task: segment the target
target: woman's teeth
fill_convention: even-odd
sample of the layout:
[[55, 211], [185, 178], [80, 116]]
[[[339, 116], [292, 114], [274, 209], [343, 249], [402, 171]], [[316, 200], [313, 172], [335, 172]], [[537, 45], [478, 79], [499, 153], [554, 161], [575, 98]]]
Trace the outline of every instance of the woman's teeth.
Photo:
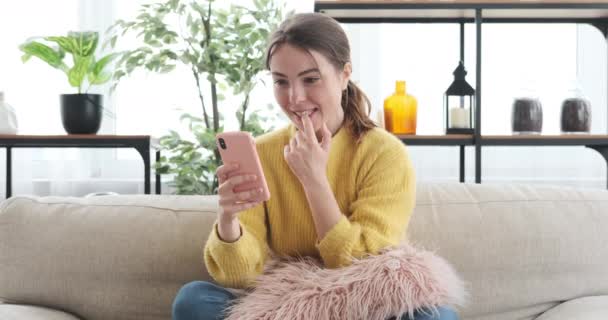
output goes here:
[[295, 112], [297, 116], [298, 115], [301, 118], [305, 116], [308, 116], [312, 114], [315, 110], [306, 110], [308, 111]]

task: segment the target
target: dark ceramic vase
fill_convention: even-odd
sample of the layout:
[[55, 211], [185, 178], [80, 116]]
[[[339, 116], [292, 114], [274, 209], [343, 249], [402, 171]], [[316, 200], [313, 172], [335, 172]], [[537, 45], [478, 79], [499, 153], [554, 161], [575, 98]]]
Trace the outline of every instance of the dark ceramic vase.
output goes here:
[[543, 117], [542, 106], [539, 100], [531, 98], [516, 98], [513, 104], [512, 111], [512, 132], [518, 134], [539, 134], [542, 130]]
[[62, 94], [60, 97], [61, 114], [62, 122], [64, 128], [68, 134], [96, 134], [100, 128], [103, 112], [102, 99], [102, 95], [98, 94]]
[[561, 107], [561, 116], [560, 127], [562, 132], [567, 133], [587, 133], [590, 131], [591, 123], [591, 107], [588, 100], [581, 98], [569, 98], [564, 100]]

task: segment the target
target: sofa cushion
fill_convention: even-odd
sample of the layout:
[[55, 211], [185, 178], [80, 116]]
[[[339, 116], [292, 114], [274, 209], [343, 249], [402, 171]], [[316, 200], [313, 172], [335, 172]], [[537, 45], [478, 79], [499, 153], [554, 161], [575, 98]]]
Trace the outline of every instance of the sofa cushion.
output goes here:
[[453, 264], [462, 277], [469, 282], [470, 303], [461, 313], [463, 319], [526, 320], [532, 319], [562, 302], [575, 298], [594, 295], [608, 295], [608, 251], [605, 246], [608, 240], [608, 192], [604, 190], [505, 184], [479, 184], [434, 183], [419, 185], [416, 208], [409, 227], [409, 240], [429, 249], [437, 249], [437, 253]]
[[80, 320], [76, 317], [64, 312], [47, 308], [34, 306], [24, 305], [4, 304], [0, 303], [0, 320], [19, 320], [23, 319], [32, 320]]
[[588, 320], [603, 320], [608, 319], [608, 296], [594, 296], [592, 297], [587, 297], [575, 299], [562, 303], [546, 312], [535, 320], [560, 320], [565, 319]]
[[187, 196], [103, 196], [88, 198], [43, 197], [16, 197], [6, 200], [0, 207], [0, 299], [12, 303], [40, 305], [65, 310], [86, 320], [170, 319], [172, 300], [181, 286], [189, 281], [210, 279], [204, 268], [202, 249], [216, 216], [217, 199], [213, 197]]

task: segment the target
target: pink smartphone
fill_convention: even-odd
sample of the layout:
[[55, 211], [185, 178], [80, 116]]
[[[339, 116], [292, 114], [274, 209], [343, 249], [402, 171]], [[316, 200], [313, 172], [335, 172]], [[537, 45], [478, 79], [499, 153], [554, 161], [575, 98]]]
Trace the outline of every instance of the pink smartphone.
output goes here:
[[270, 194], [258, 154], [256, 150], [255, 142], [251, 134], [248, 132], [234, 131], [236, 132], [227, 132], [221, 133], [216, 136], [216, 141], [222, 160], [224, 164], [239, 163], [239, 169], [231, 174], [231, 176], [243, 174], [254, 174], [259, 178], [255, 181], [244, 183], [235, 188], [236, 192], [258, 188], [262, 188], [263, 192], [258, 199], [261, 201], [266, 201], [270, 199]]

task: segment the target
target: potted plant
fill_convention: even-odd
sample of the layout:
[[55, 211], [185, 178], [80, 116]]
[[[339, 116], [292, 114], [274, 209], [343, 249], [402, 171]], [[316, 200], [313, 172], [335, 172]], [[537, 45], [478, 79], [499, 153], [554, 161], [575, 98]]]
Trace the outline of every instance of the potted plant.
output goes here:
[[252, 7], [232, 5], [226, 8], [216, 8], [212, 0], [191, 1], [187, 0], [163, 0], [142, 5], [136, 18], [131, 21], [118, 20], [109, 30], [108, 43], [114, 47], [118, 39], [128, 34], [136, 36], [142, 42], [134, 45], [134, 49], [125, 51], [116, 63], [115, 84], [123, 77], [141, 69], [161, 73], [171, 72], [179, 63], [191, 71], [193, 83], [197, 89], [201, 111], [199, 115], [183, 114], [180, 118], [186, 122], [191, 134], [191, 138], [181, 136], [174, 130], [159, 140], [164, 156], [155, 164], [157, 174], [173, 174], [172, 185], [178, 194], [211, 194], [215, 192], [218, 184], [215, 172], [221, 161], [215, 142], [215, 135], [223, 131], [224, 114], [221, 105], [224, 96], [230, 94], [242, 99], [236, 114], [241, 130], [251, 132], [255, 136], [265, 132], [264, 123], [268, 118], [253, 110], [250, 105], [250, 93], [259, 82], [259, 75], [265, 69], [264, 58], [268, 35], [283, 19], [283, 7], [270, 0], [251, 0]]
[[[97, 59], [95, 55], [99, 39], [99, 32], [70, 32], [65, 36], [52, 36], [30, 39], [18, 47], [24, 54], [21, 59], [25, 64], [33, 55], [51, 66], [64, 72], [71, 86], [77, 88], [77, 94], [60, 94], [62, 125], [68, 134], [96, 134], [100, 127], [103, 111], [103, 97], [99, 94], [91, 94], [87, 92], [91, 86], [104, 84], [112, 78], [112, 73], [107, 70], [111, 62], [118, 54], [109, 54]], [[64, 62], [68, 53], [71, 57], [73, 62], [70, 67]]]

